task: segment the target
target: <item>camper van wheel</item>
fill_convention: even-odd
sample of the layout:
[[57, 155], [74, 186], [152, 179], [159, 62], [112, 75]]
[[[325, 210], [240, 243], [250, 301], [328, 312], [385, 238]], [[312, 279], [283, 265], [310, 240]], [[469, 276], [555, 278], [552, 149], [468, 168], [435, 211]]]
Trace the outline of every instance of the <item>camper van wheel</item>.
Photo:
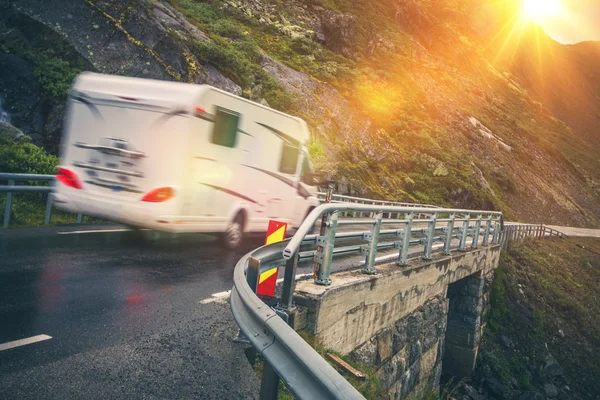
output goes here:
[[234, 219], [227, 228], [222, 237], [222, 241], [224, 246], [229, 249], [234, 249], [240, 246], [243, 239], [243, 229], [244, 219], [242, 214], [238, 213]]

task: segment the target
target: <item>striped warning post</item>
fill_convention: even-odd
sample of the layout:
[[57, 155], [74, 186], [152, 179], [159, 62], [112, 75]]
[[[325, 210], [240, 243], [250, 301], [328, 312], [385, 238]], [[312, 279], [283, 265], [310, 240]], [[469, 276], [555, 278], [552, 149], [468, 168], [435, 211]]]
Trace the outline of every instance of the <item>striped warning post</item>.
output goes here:
[[[256, 293], [261, 296], [274, 297], [278, 273], [279, 268], [276, 267], [259, 274]], [[266, 245], [279, 242], [285, 239], [287, 227], [287, 223], [270, 220], [269, 223], [265, 241]]]

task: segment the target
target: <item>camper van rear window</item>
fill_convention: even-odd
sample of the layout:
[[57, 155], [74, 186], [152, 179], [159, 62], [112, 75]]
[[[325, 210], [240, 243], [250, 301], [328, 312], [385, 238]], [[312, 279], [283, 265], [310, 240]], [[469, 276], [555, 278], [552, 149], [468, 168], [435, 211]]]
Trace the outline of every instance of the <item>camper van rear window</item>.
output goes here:
[[299, 148], [284, 143], [283, 146], [282, 155], [280, 165], [280, 172], [288, 174], [295, 174], [297, 166], [299, 154]]
[[217, 107], [214, 124], [212, 139], [213, 144], [234, 148], [236, 144], [237, 135], [240, 116], [239, 114], [233, 111], [218, 107]]

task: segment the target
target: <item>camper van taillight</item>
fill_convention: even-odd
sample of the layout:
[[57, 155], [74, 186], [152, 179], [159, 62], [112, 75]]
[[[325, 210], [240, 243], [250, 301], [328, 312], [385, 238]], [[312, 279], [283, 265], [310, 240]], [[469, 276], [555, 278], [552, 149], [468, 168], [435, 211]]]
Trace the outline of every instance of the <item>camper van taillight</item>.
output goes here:
[[68, 169], [64, 168], [59, 168], [56, 177], [58, 181], [69, 187], [77, 189], [82, 189], [83, 187], [81, 182], [78, 176], [72, 171]]
[[205, 111], [205, 109], [199, 106], [198, 106], [195, 108], [196, 112], [200, 113], [204, 113]]
[[142, 201], [147, 202], [153, 202], [157, 203], [166, 201], [174, 197], [175, 192], [173, 188], [169, 187], [164, 187], [153, 190], [149, 192], [144, 196], [143, 195]]

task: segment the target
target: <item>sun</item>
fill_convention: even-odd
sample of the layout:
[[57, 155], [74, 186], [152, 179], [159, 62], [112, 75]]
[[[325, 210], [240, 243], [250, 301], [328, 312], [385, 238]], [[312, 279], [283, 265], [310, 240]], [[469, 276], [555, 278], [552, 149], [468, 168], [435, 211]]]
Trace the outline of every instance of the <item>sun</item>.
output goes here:
[[523, 0], [523, 12], [529, 17], [534, 19], [538, 19], [559, 14], [561, 10], [561, 0]]

